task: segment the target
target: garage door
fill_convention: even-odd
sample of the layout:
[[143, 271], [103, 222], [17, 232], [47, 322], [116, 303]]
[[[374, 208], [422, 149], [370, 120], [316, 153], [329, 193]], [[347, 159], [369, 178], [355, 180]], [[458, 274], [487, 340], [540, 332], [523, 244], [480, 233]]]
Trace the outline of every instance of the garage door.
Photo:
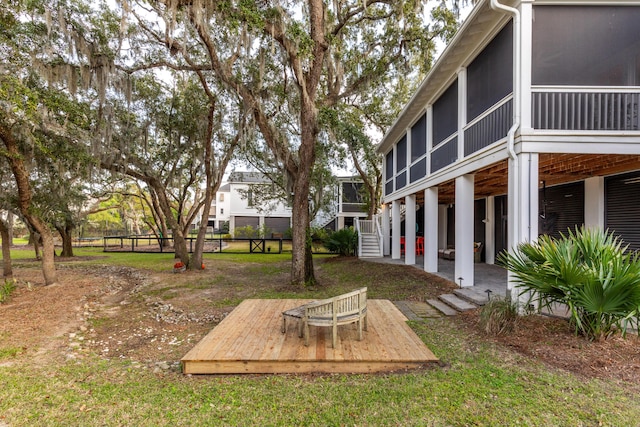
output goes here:
[[265, 226], [273, 233], [283, 233], [287, 231], [290, 227], [290, 217], [265, 217]]
[[561, 233], [566, 235], [569, 229], [574, 231], [576, 227], [581, 227], [584, 223], [584, 182], [574, 183], [544, 188], [539, 191], [539, 234], [546, 234], [558, 239]]
[[235, 228], [237, 228], [249, 226], [253, 227], [254, 229], [258, 229], [259, 227], [259, 217], [238, 216], [236, 217], [235, 218]]
[[606, 205], [605, 216], [605, 224], [608, 229], [619, 235], [623, 239], [624, 243], [629, 244], [630, 248], [634, 250], [640, 250], [640, 172], [633, 173], [613, 177], [605, 179], [605, 201]]

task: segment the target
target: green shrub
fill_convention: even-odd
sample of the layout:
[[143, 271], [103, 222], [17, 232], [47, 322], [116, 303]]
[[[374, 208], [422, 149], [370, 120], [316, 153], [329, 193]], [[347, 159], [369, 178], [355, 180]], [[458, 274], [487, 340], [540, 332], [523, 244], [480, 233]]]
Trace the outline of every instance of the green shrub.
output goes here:
[[621, 241], [611, 233], [598, 229], [576, 229], [574, 233], [570, 229], [568, 235], [557, 239], [546, 236], [540, 236], [537, 242], [520, 244], [514, 252], [499, 256], [498, 262], [509, 269], [514, 275], [522, 294], [530, 292], [529, 304], [536, 299], [540, 308], [550, 308], [553, 303], [565, 304], [569, 309], [571, 321], [577, 332], [592, 340], [606, 338], [618, 331], [625, 333], [628, 326], [637, 328], [640, 303], [640, 259], [638, 254], [628, 251]]
[[233, 232], [235, 238], [254, 238], [258, 237], [258, 230], [249, 225], [242, 227], [236, 227], [234, 230], [234, 234]]
[[255, 228], [249, 225], [242, 227], [238, 227], [234, 229], [234, 238], [264, 238], [271, 237], [272, 229], [263, 224], [259, 227]]
[[0, 285], [0, 303], [3, 303], [7, 301], [10, 297], [10, 296], [15, 289], [15, 283], [14, 281], [10, 279], [6, 279], [2, 285]]
[[341, 256], [350, 256], [355, 255], [358, 242], [358, 235], [353, 227], [348, 227], [330, 234], [324, 242], [324, 245], [329, 251], [337, 253]]
[[499, 297], [494, 297], [480, 309], [479, 324], [482, 330], [489, 335], [499, 335], [505, 333], [511, 332], [515, 327], [518, 316], [518, 307], [517, 303]]

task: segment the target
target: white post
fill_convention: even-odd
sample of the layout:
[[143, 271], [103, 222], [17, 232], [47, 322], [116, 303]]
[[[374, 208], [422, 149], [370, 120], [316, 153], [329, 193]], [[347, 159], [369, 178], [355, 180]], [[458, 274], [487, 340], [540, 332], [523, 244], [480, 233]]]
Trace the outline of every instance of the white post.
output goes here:
[[495, 264], [495, 228], [496, 224], [495, 211], [495, 196], [490, 196], [486, 198], [485, 229], [485, 260], [486, 264]]
[[439, 243], [438, 232], [439, 215], [438, 194], [438, 187], [425, 188], [425, 198], [424, 207], [425, 211], [424, 238], [424, 270], [428, 272], [438, 272], [438, 247]]
[[[508, 206], [508, 250], [512, 251], [519, 243], [536, 241], [538, 234], [538, 207], [539, 187], [538, 183], [539, 157], [537, 153], [519, 153], [514, 161], [509, 159]], [[522, 303], [527, 296], [518, 297], [519, 292], [516, 287], [512, 276], [509, 272], [507, 289], [513, 301], [521, 300]]]
[[410, 265], [415, 264], [416, 229], [416, 195], [409, 195], [405, 197], [406, 212], [405, 210], [405, 264]]
[[401, 219], [400, 216], [400, 205], [401, 205], [399, 200], [394, 200], [392, 203], [392, 230], [391, 259], [400, 259], [401, 256], [400, 251]]
[[604, 177], [597, 177], [587, 178], [584, 183], [585, 202], [585, 214], [584, 223], [585, 227], [594, 228], [605, 228], [605, 199], [604, 194], [605, 190]]
[[468, 174], [456, 178], [455, 183], [455, 278], [457, 284], [462, 287], [469, 287], [474, 285], [474, 254], [473, 250], [474, 234], [474, 176]]
[[383, 256], [389, 256], [391, 252], [390, 241], [390, 209], [388, 204], [384, 204], [382, 207], [382, 222], [383, 244]]
[[448, 207], [446, 204], [438, 205], [438, 235], [437, 237], [438, 241], [438, 248], [447, 249], [448, 243]]
[[467, 102], [467, 72], [466, 68], [462, 68], [457, 71], [458, 79], [458, 135], [457, 139], [458, 143], [458, 159], [461, 160], [464, 158], [464, 133], [463, 129], [466, 124]]

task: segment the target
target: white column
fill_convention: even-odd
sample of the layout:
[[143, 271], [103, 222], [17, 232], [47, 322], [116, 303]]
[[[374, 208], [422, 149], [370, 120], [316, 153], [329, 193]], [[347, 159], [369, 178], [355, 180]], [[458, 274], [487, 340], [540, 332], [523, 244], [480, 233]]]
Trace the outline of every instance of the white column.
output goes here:
[[448, 207], [446, 204], [438, 205], [438, 249], [447, 249], [448, 241], [447, 242], [448, 232]]
[[416, 195], [409, 195], [405, 197], [406, 212], [405, 210], [405, 264], [410, 265], [414, 265], [415, 263], [416, 225]]
[[585, 180], [584, 184], [585, 200], [585, 214], [584, 223], [585, 227], [594, 228], [599, 228], [604, 229], [605, 225], [605, 199], [604, 194], [605, 190], [604, 177], [600, 177], [596, 176]]
[[[520, 23], [521, 28], [520, 47], [514, 46], [514, 60], [517, 60], [515, 53], [519, 48], [521, 52], [520, 83], [521, 133], [528, 133], [532, 131], [532, 126], [531, 119], [532, 115], [531, 104], [531, 85], [532, 77], [531, 73], [532, 67], [532, 23], [534, 23], [532, 2], [528, 0], [521, 2], [520, 9], [521, 16]], [[519, 81], [515, 77], [514, 82]]]
[[383, 244], [383, 256], [389, 256], [391, 252], [390, 237], [390, 208], [388, 204], [382, 204], [382, 222]]
[[458, 144], [458, 159], [460, 160], [464, 158], [464, 133], [463, 129], [466, 124], [467, 100], [467, 81], [466, 77], [467, 75], [466, 68], [462, 68], [457, 71], [458, 79], [458, 134], [457, 138]]
[[401, 256], [400, 251], [401, 219], [400, 216], [400, 201], [395, 199], [392, 203], [392, 223], [391, 256], [392, 259], [400, 259]]
[[469, 287], [474, 285], [474, 254], [473, 250], [474, 234], [474, 175], [464, 175], [459, 177], [455, 181], [455, 278], [456, 283], [462, 287]]
[[425, 217], [424, 232], [424, 270], [428, 272], [438, 272], [438, 247], [439, 243], [438, 234], [438, 225], [439, 221], [438, 214], [439, 210], [438, 199], [438, 187], [425, 188], [424, 217]]
[[485, 223], [485, 260], [486, 264], [495, 264], [495, 228], [496, 224], [495, 211], [495, 200], [494, 196], [489, 196], [486, 200]]
[[337, 219], [336, 229], [338, 230], [341, 230], [345, 228], [345, 225], [344, 216], [338, 216]]
[[[538, 183], [539, 175], [538, 171], [539, 163], [538, 153], [521, 153], [516, 156], [516, 160], [509, 159], [508, 186], [508, 246], [510, 251], [520, 243], [536, 241], [538, 234], [538, 199], [539, 187]], [[514, 301], [518, 298], [519, 293], [509, 273], [507, 289]], [[523, 303], [527, 296], [523, 295], [520, 299]]]

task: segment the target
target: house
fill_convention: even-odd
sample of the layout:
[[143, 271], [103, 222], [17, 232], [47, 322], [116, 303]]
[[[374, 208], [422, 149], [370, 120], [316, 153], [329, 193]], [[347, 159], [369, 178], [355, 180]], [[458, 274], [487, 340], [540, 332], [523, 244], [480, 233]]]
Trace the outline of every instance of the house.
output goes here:
[[314, 220], [313, 225], [334, 231], [340, 230], [346, 227], [354, 226], [354, 221], [357, 217], [363, 219], [367, 217], [367, 206], [363, 197], [362, 188], [364, 184], [361, 178], [357, 177], [336, 177], [336, 185], [327, 190], [331, 193], [331, 202], [321, 209]]
[[255, 172], [232, 172], [228, 178], [228, 183], [221, 187], [221, 191], [217, 192], [217, 213], [220, 220], [228, 220], [230, 234], [233, 234], [235, 229], [242, 227], [250, 226], [254, 229], [266, 229], [270, 235], [264, 237], [272, 237], [271, 235], [283, 235], [291, 226], [291, 219], [292, 211], [287, 202], [275, 197], [265, 199], [262, 195], [259, 201], [257, 195], [260, 189], [255, 186], [272, 186], [271, 181], [261, 173]]
[[[455, 250], [455, 275], [461, 286], [474, 286], [474, 242], [483, 242], [481, 260], [492, 265], [498, 253], [522, 242], [535, 240], [541, 232], [555, 235], [577, 225], [596, 226], [612, 230], [634, 249], [640, 249], [640, 30], [640, 1], [479, 0], [458, 32], [378, 146], [378, 151], [384, 155], [384, 187], [382, 225], [384, 253], [398, 260], [404, 255], [406, 264], [415, 264], [416, 228], [402, 226], [416, 222], [424, 231], [424, 270], [438, 272], [438, 249]], [[406, 243], [401, 252], [401, 238]]]

